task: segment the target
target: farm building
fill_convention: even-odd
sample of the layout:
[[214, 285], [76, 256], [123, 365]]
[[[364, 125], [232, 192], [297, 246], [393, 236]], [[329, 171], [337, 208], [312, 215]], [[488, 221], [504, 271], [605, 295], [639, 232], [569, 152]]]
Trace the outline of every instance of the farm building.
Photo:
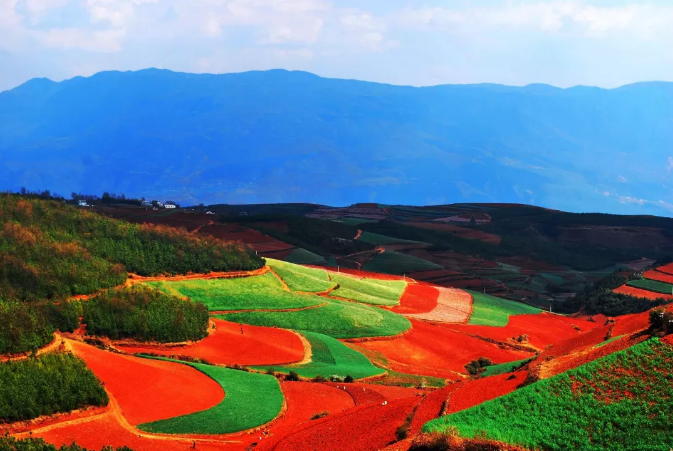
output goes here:
[[83, 207], [89, 206], [88, 205], [88, 204], [86, 200], [79, 200], [78, 202], [78, 206]]
[[164, 208], [169, 209], [175, 209], [176, 207], [176, 205], [174, 204], [170, 204], [168, 203], [164, 205]]

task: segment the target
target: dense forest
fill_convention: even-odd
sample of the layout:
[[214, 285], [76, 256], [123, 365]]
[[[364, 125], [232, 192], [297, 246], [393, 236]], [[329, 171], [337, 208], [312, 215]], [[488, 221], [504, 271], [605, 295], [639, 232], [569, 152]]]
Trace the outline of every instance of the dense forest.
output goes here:
[[83, 304], [83, 319], [88, 334], [108, 337], [112, 339], [131, 338], [144, 341], [171, 342], [179, 342], [202, 339], [206, 336], [209, 318], [207, 307], [203, 304], [181, 299], [152, 288], [140, 286], [111, 289], [92, 298]]
[[0, 423], [31, 419], [40, 416], [70, 411], [89, 406], [106, 406], [109, 400], [101, 383], [82, 360], [70, 354], [64, 353], [50, 353], [36, 358], [32, 358], [0, 364]]

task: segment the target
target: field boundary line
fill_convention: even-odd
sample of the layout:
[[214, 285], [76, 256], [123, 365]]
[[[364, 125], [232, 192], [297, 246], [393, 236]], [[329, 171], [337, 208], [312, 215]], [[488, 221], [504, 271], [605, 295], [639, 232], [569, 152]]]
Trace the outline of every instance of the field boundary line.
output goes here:
[[212, 272], [208, 273], [195, 273], [171, 276], [140, 276], [133, 273], [129, 273], [126, 283], [131, 285], [139, 282], [168, 281], [204, 280], [211, 279], [220, 279], [241, 278], [252, 277], [266, 274], [271, 269], [266, 265], [256, 270], [248, 271]]
[[259, 309], [237, 310], [225, 310], [209, 311], [209, 315], [220, 315], [241, 313], [256, 312], [266, 313], [267, 312], [293, 312], [314, 309], [323, 307], [327, 305], [327, 301], [317, 305], [302, 307], [291, 309]]

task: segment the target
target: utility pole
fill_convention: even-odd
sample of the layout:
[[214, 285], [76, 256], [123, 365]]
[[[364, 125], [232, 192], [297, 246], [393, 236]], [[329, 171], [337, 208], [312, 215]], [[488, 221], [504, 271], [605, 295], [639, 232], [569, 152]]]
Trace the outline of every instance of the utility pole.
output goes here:
[[337, 267], [337, 272], [340, 273], [340, 268], [338, 264]]

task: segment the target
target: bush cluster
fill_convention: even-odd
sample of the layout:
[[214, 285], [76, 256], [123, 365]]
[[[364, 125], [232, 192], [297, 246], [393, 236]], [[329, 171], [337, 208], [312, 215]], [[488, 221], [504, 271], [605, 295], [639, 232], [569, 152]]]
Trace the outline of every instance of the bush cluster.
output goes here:
[[[41, 439], [27, 438], [29, 439], [18, 440], [12, 437], [2, 437], [0, 440], [0, 451], [88, 451], [88, 450], [74, 443], [69, 445], [64, 445], [58, 448], [51, 444], [45, 442]], [[125, 446], [116, 448], [106, 446], [100, 451], [133, 451], [132, 449]]]
[[673, 310], [667, 310], [662, 307], [660, 307], [650, 311], [649, 318], [650, 324], [650, 328], [653, 333], [658, 334], [665, 335], [673, 333]]
[[143, 341], [176, 342], [203, 339], [207, 334], [209, 317], [207, 308], [204, 304], [178, 298], [158, 290], [143, 286], [114, 288], [99, 294], [83, 304], [83, 318], [88, 334], [108, 337], [112, 339], [132, 338]]
[[482, 357], [480, 357], [476, 360], [474, 360], [464, 366], [470, 375], [477, 375], [482, 372], [485, 371], [486, 367], [494, 365], [490, 359]]
[[70, 354], [64, 353], [51, 353], [35, 358], [8, 362], [0, 364], [0, 422], [12, 422], [31, 419], [44, 415], [50, 415], [90, 406], [103, 406], [108, 404], [108, 396], [100, 382], [82, 360]]

